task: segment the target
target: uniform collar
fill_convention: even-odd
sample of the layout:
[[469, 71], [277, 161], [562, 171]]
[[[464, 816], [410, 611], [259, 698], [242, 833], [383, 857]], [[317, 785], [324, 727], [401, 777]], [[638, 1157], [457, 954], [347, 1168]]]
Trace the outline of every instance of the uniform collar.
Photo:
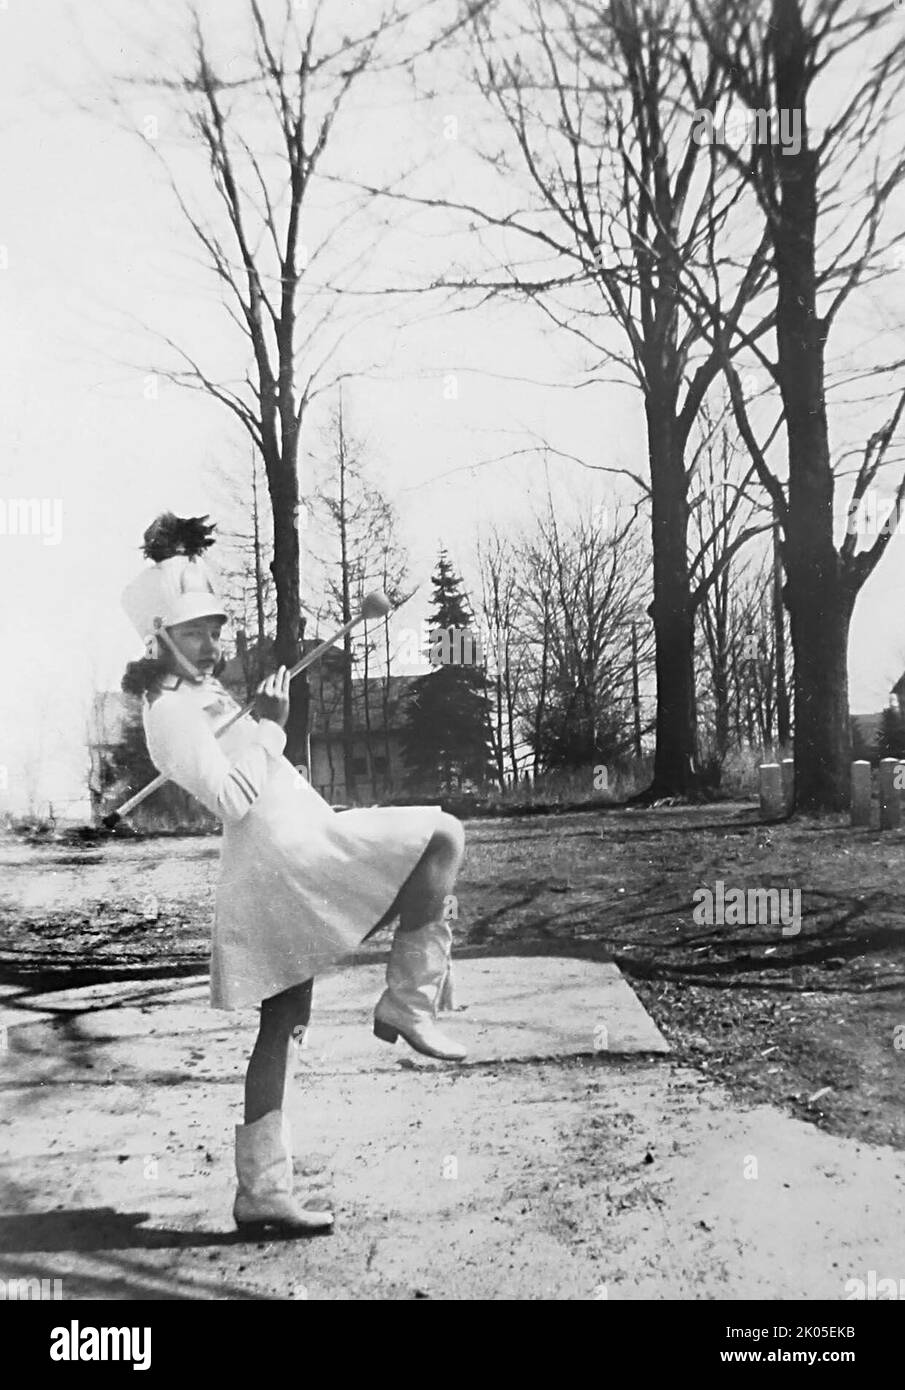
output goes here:
[[175, 691], [183, 688], [187, 690], [196, 692], [202, 696], [222, 698], [226, 698], [235, 703], [235, 699], [218, 678], [211, 675], [206, 675], [201, 682], [195, 683], [176, 673], [167, 673], [157, 681], [157, 689], [159, 693], [166, 691]]

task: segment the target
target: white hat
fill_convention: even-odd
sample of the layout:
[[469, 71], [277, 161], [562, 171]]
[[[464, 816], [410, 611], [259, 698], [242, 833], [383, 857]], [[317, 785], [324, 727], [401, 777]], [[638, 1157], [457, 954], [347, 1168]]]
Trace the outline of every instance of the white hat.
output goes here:
[[182, 519], [166, 512], [156, 519], [144, 534], [144, 554], [155, 563], [147, 567], [127, 586], [122, 596], [123, 607], [142, 639], [146, 642], [160, 624], [165, 627], [207, 616], [226, 617], [223, 601], [218, 594], [214, 575], [202, 557], [204, 550], [213, 543], [212, 526], [206, 525], [206, 517]]

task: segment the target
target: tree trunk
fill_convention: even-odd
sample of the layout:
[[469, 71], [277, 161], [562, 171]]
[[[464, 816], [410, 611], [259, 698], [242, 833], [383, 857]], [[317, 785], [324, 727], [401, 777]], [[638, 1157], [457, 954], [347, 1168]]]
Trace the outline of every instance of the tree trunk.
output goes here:
[[495, 729], [493, 737], [493, 753], [497, 768], [497, 776], [501, 790], [505, 785], [505, 760], [503, 721], [503, 678], [502, 673], [498, 668], [495, 678]]
[[737, 644], [737, 637], [733, 642], [731, 660], [734, 706], [734, 730], [737, 743], [741, 746], [743, 741], [742, 705], [741, 690], [741, 675], [739, 667]]
[[260, 524], [257, 477], [257, 456], [252, 450], [252, 489], [255, 590], [257, 629], [255, 671], [257, 684], [265, 677], [263, 644], [265, 639], [264, 584], [260, 535]]
[[248, 651], [246, 633], [243, 627], [236, 631], [236, 653], [242, 667], [246, 700], [250, 702], [254, 695], [257, 684], [251, 666], [251, 662]]
[[533, 777], [536, 781], [540, 769], [542, 758], [542, 749], [541, 745], [543, 717], [546, 700], [546, 693], [548, 669], [549, 635], [549, 619], [545, 610], [544, 619], [544, 628], [541, 657], [540, 688], [536, 707], [534, 725], [534, 742]]
[[[352, 642], [351, 634], [347, 632], [343, 640], [344, 660], [342, 678], [342, 731], [345, 798], [350, 800], [355, 794], [353, 707], [353, 689]], [[351, 608], [346, 505], [346, 472], [345, 443], [342, 406], [342, 395], [340, 391], [338, 422], [339, 502], [339, 530], [340, 540], [342, 623], [347, 625], [351, 620]]]
[[853, 604], [839, 584], [822, 586], [820, 574], [808, 573], [806, 560], [793, 566], [794, 584], [790, 574], [791, 630], [796, 659], [794, 677], [796, 809], [814, 812], [846, 810], [849, 802], [850, 733], [848, 703], [847, 657], [849, 629]]
[[807, 49], [798, 0], [774, 0], [772, 32], [775, 56], [777, 109], [800, 110], [804, 141], [797, 155], [786, 149], [774, 155], [780, 186], [779, 211], [773, 222], [777, 286], [777, 358], [789, 446], [789, 490], [784, 554], [795, 665], [794, 692], [796, 806], [811, 811], [843, 811], [849, 801], [849, 728], [847, 674], [847, 638], [852, 609], [833, 539], [833, 477], [829, 447], [824, 391], [825, 326], [818, 316], [816, 289], [817, 155], [805, 144], [808, 125], [805, 101], [809, 81]]
[[363, 682], [363, 705], [365, 733], [366, 754], [372, 793], [376, 801], [378, 796], [377, 779], [374, 754], [369, 685], [370, 677], [370, 644], [368, 640], [367, 622], [364, 627]]
[[729, 745], [729, 727], [730, 721], [728, 655], [726, 640], [725, 624], [720, 625], [718, 619], [717, 634], [716, 659], [714, 673], [715, 741], [717, 755], [721, 763], [726, 756]]
[[[300, 549], [297, 525], [299, 498], [295, 458], [287, 467], [287, 459], [265, 457], [274, 524], [274, 552], [271, 567], [277, 596], [277, 623], [273, 664], [291, 667], [299, 660], [305, 625], [300, 602]], [[309, 695], [307, 676], [303, 673], [292, 680], [289, 718], [286, 727], [287, 742], [284, 756], [295, 765], [307, 762]]]
[[645, 798], [692, 794], [697, 788], [694, 671], [693, 657], [694, 627], [690, 601], [687, 542], [688, 513], [686, 477], [682, 452], [674, 443], [674, 403], [648, 391], [646, 409], [651, 477], [653, 543], [653, 599], [651, 610], [656, 642], [657, 723], [654, 780]]
[[[391, 658], [389, 623], [384, 621], [384, 649], [385, 671], [382, 694], [382, 709], [385, 765], [384, 784], [385, 790], [395, 791], [395, 778], [391, 755], [390, 720]], [[387, 586], [385, 570], [384, 575], [384, 590]]]
[[519, 780], [519, 774], [518, 761], [516, 753], [515, 724], [515, 703], [513, 695], [511, 670], [507, 643], [507, 647], [505, 671], [505, 683], [507, 718], [508, 745], [510, 762], [512, 771], [512, 785], [517, 787]]
[[643, 754], [640, 703], [639, 662], [638, 655], [637, 626], [634, 620], [631, 624], [632, 699], [633, 717], [633, 740], [635, 756], [640, 760]]
[[783, 593], [783, 574], [781, 557], [779, 525], [775, 523], [773, 534], [773, 609], [776, 676], [776, 700], [778, 741], [781, 747], [788, 747], [791, 741], [791, 724], [786, 661], [785, 616]]

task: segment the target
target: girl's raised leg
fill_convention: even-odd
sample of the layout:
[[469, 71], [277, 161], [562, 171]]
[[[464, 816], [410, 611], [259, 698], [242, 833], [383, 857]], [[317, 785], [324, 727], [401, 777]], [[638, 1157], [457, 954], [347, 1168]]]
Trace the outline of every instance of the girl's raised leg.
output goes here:
[[418, 1052], [448, 1060], [462, 1060], [467, 1050], [441, 1033], [436, 1021], [438, 999], [448, 972], [452, 933], [444, 910], [447, 899], [455, 883], [464, 850], [464, 834], [460, 822], [444, 813], [418, 864], [383, 921], [398, 912], [400, 921], [392, 943], [387, 969], [387, 987], [375, 1009], [374, 1032], [382, 1040], [393, 1043], [400, 1034]]

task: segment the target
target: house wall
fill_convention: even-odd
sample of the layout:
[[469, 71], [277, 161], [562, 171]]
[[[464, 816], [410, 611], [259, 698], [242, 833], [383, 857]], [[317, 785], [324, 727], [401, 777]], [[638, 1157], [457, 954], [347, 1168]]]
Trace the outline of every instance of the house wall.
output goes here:
[[368, 761], [367, 741], [358, 735], [353, 742], [353, 756], [356, 761], [356, 781], [351, 798], [345, 784], [342, 738], [339, 733], [331, 734], [329, 741], [323, 736], [311, 735], [311, 782], [319, 793], [332, 803], [342, 803], [352, 799], [359, 803], [369, 804], [376, 794], [379, 799], [401, 790], [405, 773], [400, 736], [394, 733], [389, 736], [389, 763], [384, 767], [385, 741], [381, 732], [375, 730], [371, 740], [375, 765], [372, 771]]

